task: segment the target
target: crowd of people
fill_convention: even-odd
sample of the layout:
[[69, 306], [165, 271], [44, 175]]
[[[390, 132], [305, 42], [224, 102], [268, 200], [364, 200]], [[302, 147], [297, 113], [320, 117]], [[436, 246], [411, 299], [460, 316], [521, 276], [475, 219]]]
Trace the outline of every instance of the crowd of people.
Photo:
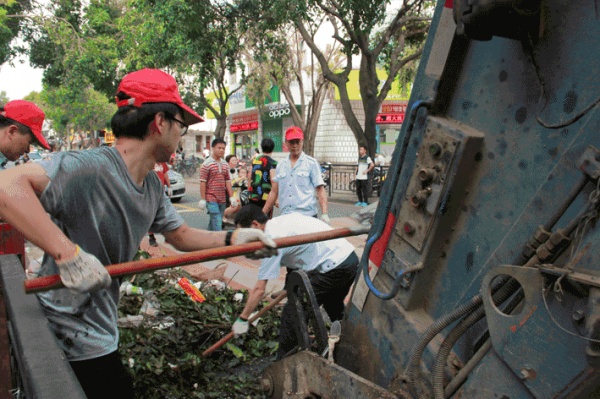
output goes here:
[[[274, 238], [329, 230], [328, 202], [319, 161], [303, 152], [304, 132], [294, 125], [285, 131], [285, 143], [290, 152], [278, 163], [272, 156], [276, 144], [266, 137], [248, 164], [242, 164], [235, 155], [225, 156], [226, 142], [220, 138], [214, 139], [199, 172], [200, 188], [199, 210], [209, 213], [207, 231], [187, 226], [168, 198], [170, 187], [167, 163], [180, 154], [178, 146], [189, 125], [202, 121], [202, 117], [182, 101], [175, 80], [167, 73], [153, 69], [143, 69], [124, 76], [116, 94], [117, 110], [110, 123], [117, 141], [113, 147], [101, 147], [90, 150], [61, 152], [51, 159], [0, 171], [0, 218], [14, 227], [46, 253], [38, 275], [59, 274], [65, 288], [36, 294], [60, 346], [89, 398], [133, 398], [133, 383], [117, 351], [119, 336], [116, 322], [120, 282], [109, 275], [105, 266], [132, 260], [146, 234], [151, 245], [157, 245], [154, 234], [159, 233], [177, 250], [188, 251], [260, 241], [265, 247], [251, 255], [262, 259], [256, 285], [250, 292], [245, 307], [232, 327], [234, 335], [248, 332], [248, 318], [263, 298], [268, 280], [278, 277], [281, 266], [289, 272], [300, 269], [307, 273], [316, 296], [333, 321], [343, 319], [344, 301], [357, 274], [358, 260], [353, 247], [345, 238], [277, 250]], [[28, 152], [32, 144], [49, 149], [41, 130], [45, 115], [34, 103], [19, 100], [7, 103], [0, 110], [0, 169]], [[277, 359], [282, 358], [296, 346], [292, 307], [286, 306], [283, 311]], [[362, 182], [375, 165], [361, 146], [355, 179]], [[365, 186], [361, 182], [358, 194], [360, 204], [368, 203]], [[273, 207], [280, 207], [280, 216], [273, 217]], [[227, 223], [232, 228], [222, 231]]]

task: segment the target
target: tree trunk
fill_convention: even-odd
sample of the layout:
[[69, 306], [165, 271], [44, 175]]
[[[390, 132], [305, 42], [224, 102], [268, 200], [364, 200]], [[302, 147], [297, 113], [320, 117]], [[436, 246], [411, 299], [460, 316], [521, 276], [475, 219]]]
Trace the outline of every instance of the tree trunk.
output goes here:
[[377, 76], [375, 59], [371, 54], [363, 52], [362, 54], [359, 75], [359, 84], [362, 100], [363, 109], [365, 113], [364, 128], [364, 135], [363, 140], [358, 140], [359, 145], [364, 145], [367, 149], [367, 153], [372, 159], [376, 151], [377, 142], [376, 137], [376, 118], [381, 105], [379, 94], [379, 80]]
[[217, 116], [217, 123], [214, 134], [215, 138], [224, 138], [227, 130], [227, 116], [228, 115], [225, 114]]

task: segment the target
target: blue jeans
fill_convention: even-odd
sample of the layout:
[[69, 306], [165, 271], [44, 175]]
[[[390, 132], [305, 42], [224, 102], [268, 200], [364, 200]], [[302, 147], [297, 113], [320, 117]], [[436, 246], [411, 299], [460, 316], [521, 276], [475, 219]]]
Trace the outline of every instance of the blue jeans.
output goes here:
[[222, 222], [224, 211], [226, 208], [226, 204], [224, 203], [211, 202], [207, 202], [207, 211], [210, 217], [208, 228], [209, 231], [222, 231]]

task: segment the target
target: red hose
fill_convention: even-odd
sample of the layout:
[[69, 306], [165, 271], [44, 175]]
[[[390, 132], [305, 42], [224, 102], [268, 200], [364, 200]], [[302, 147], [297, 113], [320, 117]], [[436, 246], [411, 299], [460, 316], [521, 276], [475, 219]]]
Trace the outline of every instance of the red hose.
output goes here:
[[[245, 244], [201, 250], [165, 257], [140, 260], [111, 265], [106, 267], [111, 277], [120, 277], [145, 272], [151, 272], [156, 270], [170, 268], [218, 259], [250, 254], [264, 247], [263, 243], [259, 241]], [[364, 234], [368, 233], [370, 228], [361, 226], [353, 228], [340, 228], [322, 232], [304, 234], [291, 237], [278, 238], [274, 240], [277, 244], [278, 248], [282, 248], [316, 242]], [[53, 275], [24, 280], [25, 293], [32, 293], [51, 290], [64, 287], [59, 275]]]

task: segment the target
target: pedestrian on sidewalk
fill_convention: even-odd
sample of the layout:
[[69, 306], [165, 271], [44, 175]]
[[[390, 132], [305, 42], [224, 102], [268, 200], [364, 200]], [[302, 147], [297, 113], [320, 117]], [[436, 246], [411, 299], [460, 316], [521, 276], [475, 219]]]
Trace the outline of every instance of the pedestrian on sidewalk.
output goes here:
[[204, 120], [183, 102], [175, 78], [162, 71], [151, 68], [127, 74], [120, 83], [116, 97], [118, 110], [111, 120], [111, 128], [118, 139], [115, 147], [101, 147], [84, 151], [59, 152], [50, 160], [27, 164], [0, 172], [0, 216], [24, 234], [26, 238], [46, 253], [38, 275], [43, 276], [59, 274], [65, 288], [39, 293], [38, 298], [53, 331], [88, 399], [134, 398], [132, 379], [119, 356], [118, 347], [117, 309], [119, 300], [119, 279], [112, 280], [104, 266], [131, 261], [148, 231], [163, 233], [163, 237], [179, 251], [190, 251], [260, 240], [267, 246], [267, 251], [257, 251], [256, 256], [272, 254], [275, 243], [263, 233], [254, 229], [239, 229], [225, 233], [213, 233], [189, 227], [168, 199], [156, 174], [151, 173], [156, 162], [167, 162], [190, 125]]
[[376, 167], [384, 167], [385, 165], [385, 157], [381, 154], [376, 152], [374, 162]]
[[327, 196], [320, 166], [317, 160], [307, 155], [303, 151], [304, 136], [302, 129], [296, 126], [292, 126], [285, 131], [285, 139], [289, 152], [289, 156], [277, 164], [275, 177], [273, 178], [271, 191], [263, 208], [265, 214], [269, 215], [278, 199], [282, 215], [295, 212], [314, 217], [318, 216], [316, 193], [321, 209], [321, 220], [329, 223]]
[[[162, 184], [163, 188], [166, 188], [166, 192], [168, 197], [172, 197], [172, 193], [170, 181], [168, 174], [169, 168], [167, 162], [157, 162], [154, 167], [154, 171], [157, 175]], [[149, 244], [154, 247], [158, 246], [154, 233], [149, 232]]]
[[[272, 188], [272, 181], [274, 181], [277, 163], [271, 156], [275, 146], [273, 140], [269, 138], [264, 138], [261, 142], [262, 153], [253, 159], [252, 164], [252, 170], [250, 180], [250, 184], [248, 188], [249, 199], [250, 203], [263, 208], [267, 200]], [[272, 208], [269, 214], [268, 213], [269, 218], [272, 217]]]
[[[332, 322], [343, 318], [344, 310], [344, 302], [357, 274], [359, 259], [354, 250], [354, 246], [344, 238], [307, 244], [280, 249], [278, 255], [261, 261], [258, 272], [258, 280], [250, 292], [245, 306], [232, 328], [236, 336], [248, 332], [248, 319], [263, 298], [268, 280], [279, 278], [280, 267], [286, 267], [288, 273], [300, 268], [307, 273], [318, 303], [323, 306]], [[316, 218], [298, 213], [291, 213], [279, 216], [269, 220], [259, 207], [252, 205], [246, 205], [238, 213], [235, 220], [237, 227], [250, 227], [264, 231], [270, 238], [278, 238], [327, 231], [332, 229], [328, 224]], [[294, 313], [291, 302], [284, 306], [282, 313], [277, 360], [281, 359], [298, 345], [294, 325]]]
[[238, 163], [239, 161], [236, 155], [232, 154], [225, 156], [225, 161], [229, 164], [230, 180], [232, 181], [237, 178], [238, 174]]
[[227, 199], [229, 198], [230, 204], [237, 206], [237, 201], [233, 196], [229, 166], [228, 162], [223, 157], [225, 152], [226, 144], [222, 138], [215, 138], [211, 144], [212, 151], [210, 157], [205, 160], [200, 169], [200, 196], [199, 207], [201, 211], [207, 210], [210, 217], [208, 228], [209, 231], [222, 231], [223, 218], [224, 212], [227, 206]]
[[30, 150], [31, 144], [37, 144], [49, 151], [50, 147], [42, 133], [42, 127], [45, 116], [44, 112], [32, 102], [21, 100], [13, 100], [0, 107], [0, 170], [4, 170], [5, 166], [8, 161], [17, 161], [21, 156], [25, 156]]
[[236, 213], [240, 210], [242, 206], [248, 204], [247, 197], [247, 191], [245, 195], [243, 193], [247, 188], [247, 184], [248, 180], [247, 175], [247, 169], [243, 168], [239, 168], [236, 172], [236, 178], [232, 179], [232, 183], [233, 195], [232, 197], [236, 199], [237, 205], [235, 206], [231, 205], [227, 207], [224, 211], [223, 226], [234, 226], [234, 220]]
[[359, 156], [356, 175], [356, 182], [358, 201], [354, 206], [365, 207], [368, 205], [369, 175], [374, 168], [374, 164], [371, 159], [367, 154], [367, 148], [364, 146], [359, 146]]

